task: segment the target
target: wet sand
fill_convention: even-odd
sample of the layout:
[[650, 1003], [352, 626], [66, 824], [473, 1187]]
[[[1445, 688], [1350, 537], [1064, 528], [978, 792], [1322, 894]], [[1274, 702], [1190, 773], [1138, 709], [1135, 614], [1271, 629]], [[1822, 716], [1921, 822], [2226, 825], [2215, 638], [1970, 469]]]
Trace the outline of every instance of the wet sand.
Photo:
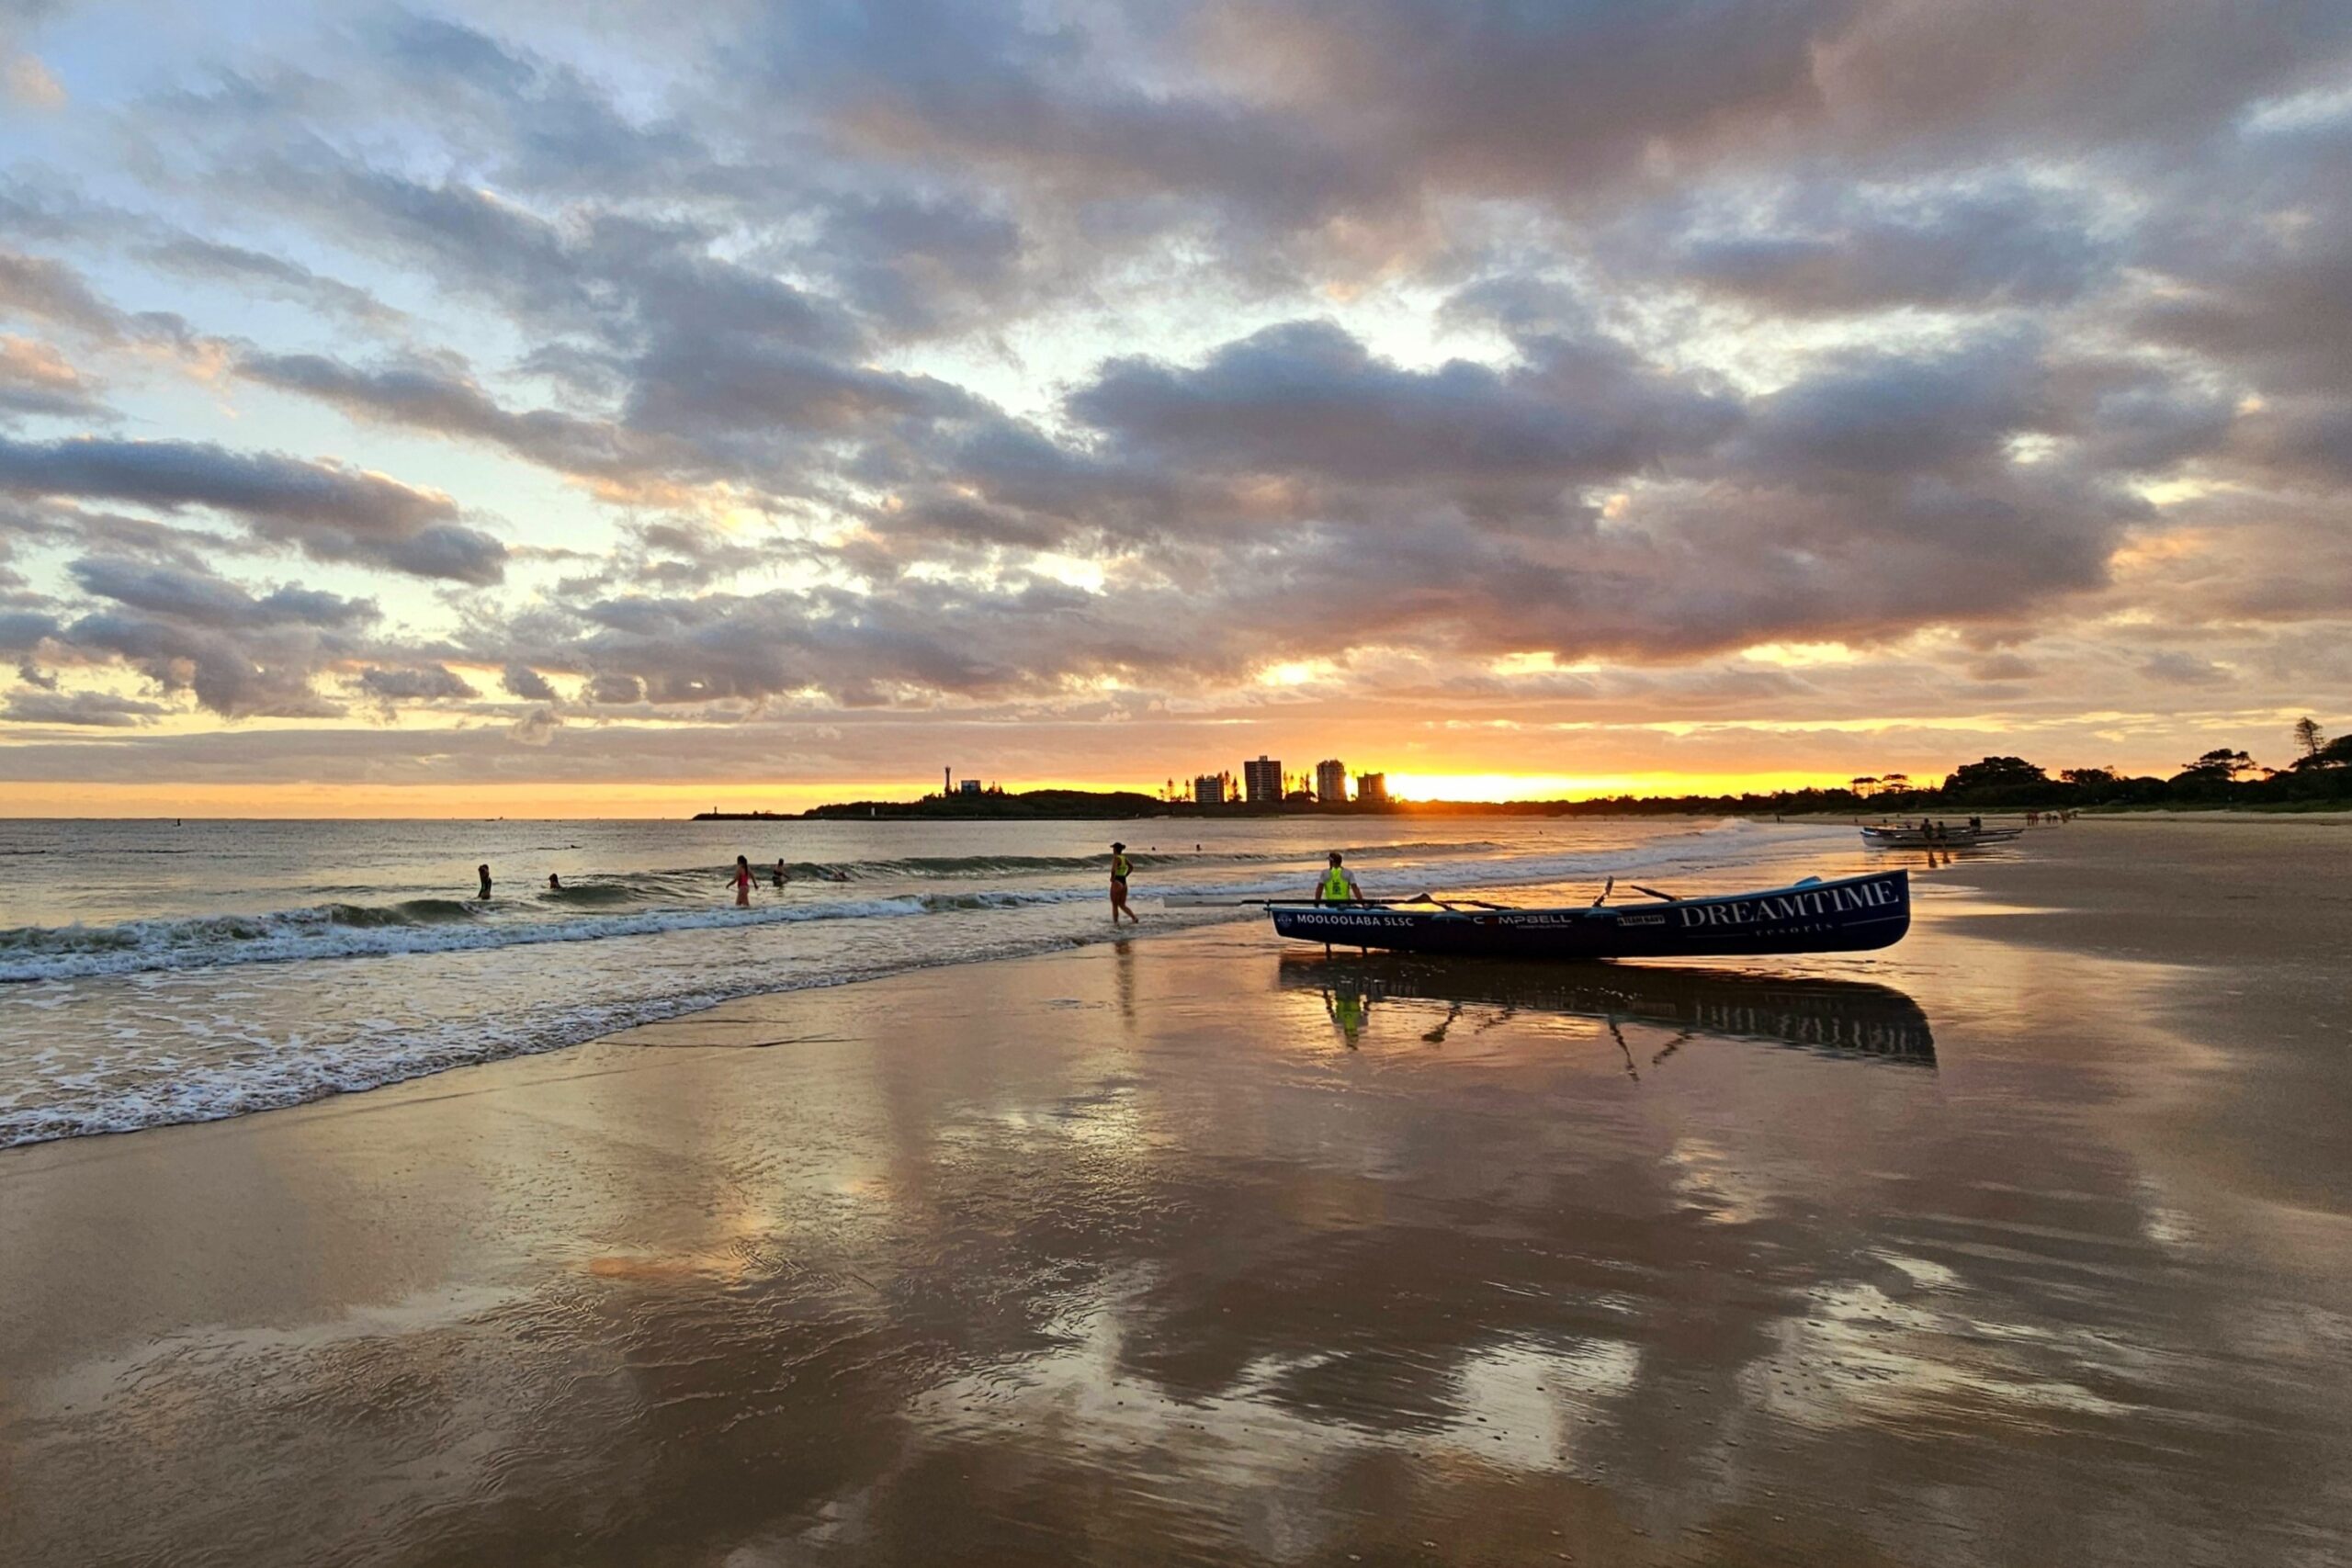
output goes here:
[[1290, 952], [1242, 926], [747, 1001], [557, 1055], [501, 1063], [293, 1111], [0, 1155], [0, 1561], [51, 1563], [728, 1564], [866, 1562], [2312, 1563], [2343, 1561], [2352, 1531], [2352, 1068], [2344, 998], [2352, 926], [2352, 832], [2331, 824], [2084, 822], [1923, 879], [1915, 934], [1891, 953], [1724, 970], [1544, 970]]

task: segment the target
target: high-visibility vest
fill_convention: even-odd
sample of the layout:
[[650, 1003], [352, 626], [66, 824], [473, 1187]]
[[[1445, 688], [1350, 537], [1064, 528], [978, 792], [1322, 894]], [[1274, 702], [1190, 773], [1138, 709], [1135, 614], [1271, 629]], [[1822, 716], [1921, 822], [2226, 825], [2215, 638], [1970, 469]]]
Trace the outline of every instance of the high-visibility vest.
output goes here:
[[1111, 867], [1111, 875], [1116, 879], [1125, 880], [1130, 875], [1130, 863], [1124, 854], [1114, 855]]
[[1319, 895], [1324, 900], [1341, 901], [1354, 897], [1348, 873], [1342, 867], [1335, 866], [1328, 870], [1322, 881]]

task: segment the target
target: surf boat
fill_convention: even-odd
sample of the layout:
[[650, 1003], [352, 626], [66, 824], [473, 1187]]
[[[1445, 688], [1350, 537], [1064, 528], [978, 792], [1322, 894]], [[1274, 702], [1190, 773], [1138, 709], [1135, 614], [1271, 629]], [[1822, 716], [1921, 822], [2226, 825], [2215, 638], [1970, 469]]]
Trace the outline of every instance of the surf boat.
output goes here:
[[1684, 898], [1637, 886], [1648, 901], [1608, 905], [1609, 888], [1589, 907], [1527, 908], [1423, 896], [1418, 899], [1337, 904], [1273, 903], [1267, 906], [1278, 935], [1332, 946], [1545, 961], [1739, 956], [1864, 951], [1889, 947], [1906, 933], [1911, 917], [1907, 873], [1898, 870], [1825, 881], [1817, 877], [1770, 890]]
[[2024, 836], [2024, 828], [1986, 828], [1948, 827], [1937, 831], [1901, 824], [1885, 826], [1865, 826], [1860, 829], [1865, 843], [1876, 848], [1967, 848], [2010, 841]]

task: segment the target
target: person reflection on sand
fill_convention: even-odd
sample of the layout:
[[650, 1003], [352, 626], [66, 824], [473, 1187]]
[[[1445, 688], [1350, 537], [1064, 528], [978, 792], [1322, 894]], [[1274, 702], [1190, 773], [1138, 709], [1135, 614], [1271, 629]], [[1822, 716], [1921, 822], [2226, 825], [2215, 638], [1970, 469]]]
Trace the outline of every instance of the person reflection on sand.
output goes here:
[[1327, 1010], [1334, 1025], [1341, 1033], [1349, 1049], [1357, 1050], [1361, 1034], [1368, 1020], [1370, 998], [1363, 989], [1342, 981], [1336, 988], [1325, 987], [1322, 993]]

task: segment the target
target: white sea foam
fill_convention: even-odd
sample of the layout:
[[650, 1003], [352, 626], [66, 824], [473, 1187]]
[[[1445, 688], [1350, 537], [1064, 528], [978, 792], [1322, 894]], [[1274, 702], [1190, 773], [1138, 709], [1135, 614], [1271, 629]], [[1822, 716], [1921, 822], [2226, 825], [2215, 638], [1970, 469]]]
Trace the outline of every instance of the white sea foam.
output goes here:
[[[378, 897], [379, 903], [309, 903], [280, 910], [20, 928], [0, 934], [0, 979], [15, 981], [0, 1011], [0, 1145], [232, 1116], [368, 1089], [475, 1063], [556, 1049], [752, 992], [833, 985], [927, 965], [1035, 953], [1105, 938], [1100, 859], [1075, 854], [898, 856], [868, 853], [835, 861], [867, 867], [865, 886], [800, 883], [736, 909], [707, 870], [616, 873], [582, 885], [625, 889], [609, 901], [504, 896], [487, 908], [315, 877], [312, 897]], [[1736, 823], [1516, 830], [1516, 843], [1475, 840], [1385, 844], [1352, 852], [1372, 891], [1400, 894], [1567, 885], [1556, 896], [1580, 897], [1604, 876], [1665, 882], [1724, 878], [1804, 844], [1849, 840], [1843, 829], [1769, 831]], [[1321, 856], [1304, 830], [1275, 845], [1141, 864], [1133, 889], [1140, 905], [1160, 891], [1263, 897], [1303, 891]], [[1148, 931], [1167, 931], [1237, 918], [1238, 910], [1151, 911]], [[931, 868], [920, 875], [881, 874], [884, 863]]]

